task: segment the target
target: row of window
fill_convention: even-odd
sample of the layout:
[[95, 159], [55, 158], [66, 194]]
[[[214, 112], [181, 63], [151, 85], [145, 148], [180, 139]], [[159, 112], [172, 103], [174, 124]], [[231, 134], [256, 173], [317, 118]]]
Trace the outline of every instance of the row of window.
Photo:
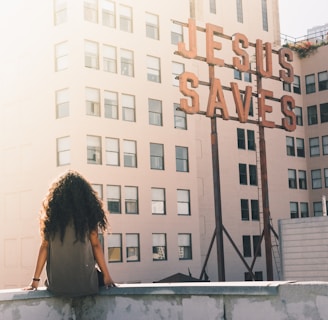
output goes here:
[[324, 72], [319, 72], [317, 75], [317, 86], [316, 83], [316, 78], [315, 74], [310, 74], [305, 76], [306, 94], [315, 93], [318, 87], [318, 91], [328, 90], [328, 71], [322, 71]]
[[294, 75], [294, 80], [292, 84], [291, 83], [283, 82], [283, 90], [286, 91], [291, 92], [293, 88], [293, 93], [297, 94], [301, 94], [301, 83], [300, 76]]
[[[124, 243], [125, 251], [125, 258], [126, 262], [137, 262], [141, 260], [140, 245], [140, 235], [137, 233], [130, 233], [125, 235]], [[114, 233], [108, 235], [108, 262], [112, 263], [115, 262], [123, 262], [123, 250], [122, 233]], [[152, 233], [152, 261], [164, 261], [168, 259], [167, 244], [167, 238], [166, 233]], [[192, 235], [189, 233], [179, 233], [177, 241], [177, 256], [179, 260], [192, 260]]]
[[[301, 203], [295, 202], [290, 202], [290, 216], [292, 219], [295, 218], [304, 218], [309, 217], [309, 204], [306, 202], [299, 202]], [[321, 201], [319, 202], [313, 202], [313, 216], [322, 216], [323, 214], [323, 202]], [[326, 201], [326, 209], [328, 206], [328, 201]]]
[[[103, 26], [116, 29], [117, 27], [121, 31], [132, 33], [134, 28], [133, 15], [133, 8], [129, 6], [121, 4], [116, 4], [116, 1], [107, 0], [103, 0], [98, 3], [98, 0], [84, 0], [84, 20], [93, 23], [101, 23]], [[160, 25], [159, 16], [156, 14], [145, 12], [145, 33], [146, 37], [157, 40], [160, 40]], [[68, 18], [67, 0], [54, 0], [54, 24], [57, 25], [67, 22]], [[171, 43], [176, 44], [181, 41], [183, 41], [183, 30], [181, 25], [172, 24], [171, 35]]]
[[[258, 182], [257, 175], [257, 167], [258, 166], [249, 164], [249, 165], [243, 163], [239, 163], [239, 181], [241, 185], [248, 185], [257, 186]], [[247, 169], [248, 166], [248, 171]]]
[[[124, 167], [130, 167], [137, 168], [138, 164], [137, 157], [137, 142], [134, 140], [127, 140], [123, 139], [120, 143], [120, 139], [117, 138], [105, 137], [105, 165], [120, 166], [121, 162], [120, 144], [123, 150], [122, 154]], [[101, 165], [103, 162], [103, 156], [102, 137], [87, 135], [87, 164], [96, 164]], [[67, 165], [71, 163], [71, 147], [70, 136], [63, 137], [57, 138], [57, 166]], [[164, 152], [164, 144], [150, 143], [150, 169], [163, 170], [165, 169]], [[175, 147], [176, 171], [179, 172], [189, 172], [189, 164], [188, 147], [178, 146]]]
[[[121, 93], [120, 97], [118, 92], [105, 90], [102, 92], [103, 98], [101, 99], [101, 94], [99, 89], [86, 87], [85, 90], [85, 107], [87, 115], [100, 117], [102, 113], [105, 118], [118, 120], [120, 118], [124, 121], [136, 122], [136, 100], [134, 95], [126, 94]], [[70, 114], [69, 89], [67, 88], [56, 91], [56, 119], [68, 117]], [[163, 126], [163, 108], [161, 100], [148, 98], [148, 116], [150, 125]], [[179, 103], [173, 103], [174, 113], [174, 128], [187, 130], [187, 118], [185, 113], [179, 109]], [[103, 107], [101, 102], [101, 100], [103, 102]]]
[[[290, 156], [305, 157], [304, 139], [287, 136], [286, 139], [286, 147], [287, 155]], [[309, 138], [309, 152], [311, 157], [317, 156], [321, 156], [320, 147], [320, 138], [318, 137], [312, 137], [314, 138]], [[328, 136], [323, 136], [321, 137], [322, 147], [322, 154], [324, 155], [328, 155]], [[296, 146], [295, 143], [295, 139], [296, 141]], [[296, 151], [295, 153], [295, 149], [296, 147]]]
[[[297, 180], [296, 170], [294, 169], [288, 169], [288, 182], [289, 188], [294, 189], [307, 189], [307, 184], [306, 171], [302, 170], [298, 170], [298, 178]], [[320, 189], [323, 187], [322, 178], [322, 170], [320, 169], [313, 169], [315, 170], [311, 170], [311, 177], [312, 189]], [[323, 169], [323, 173], [324, 187], [328, 189], [328, 168], [324, 168], [326, 169]], [[297, 182], [298, 180], [298, 184], [297, 186]]]
[[[106, 188], [106, 194], [104, 198], [103, 193], [103, 186], [98, 184], [93, 184], [94, 189], [102, 199], [106, 202], [108, 211], [112, 214], [120, 214], [124, 211], [127, 214], [139, 214], [139, 190], [137, 186], [133, 186], [107, 185]], [[152, 187], [151, 190], [151, 213], [154, 215], [166, 215], [166, 192], [165, 188]], [[190, 190], [186, 189], [176, 189], [177, 215], [186, 216], [191, 216]], [[122, 202], [124, 205], [124, 209], [122, 209]]]
[[[307, 109], [308, 125], [314, 125], [318, 124], [318, 110], [317, 105], [311, 105], [313, 106], [308, 106]], [[328, 122], [328, 103], [321, 103], [319, 107], [320, 122], [323, 123], [324, 123]]]
[[[101, 47], [101, 55], [100, 55], [99, 44], [93, 41], [85, 40], [84, 45], [84, 66], [93, 69], [100, 69], [100, 56], [102, 57], [102, 71], [118, 74], [118, 66], [120, 66], [120, 74], [125, 76], [134, 77], [135, 75], [134, 69], [135, 65], [134, 56], [134, 51], [129, 49], [119, 48], [104, 43]], [[69, 68], [69, 45], [68, 40], [55, 45], [55, 71], [63, 71]], [[161, 59], [158, 57], [147, 55], [146, 58], [146, 68], [147, 80], [153, 82], [161, 83]], [[183, 63], [173, 62], [172, 63], [172, 83], [175, 87], [179, 85], [179, 80], [175, 77], [184, 72], [185, 67]]]
[[256, 199], [242, 199], [240, 200], [241, 212], [241, 219], [244, 221], [249, 221], [250, 219], [253, 221], [259, 221], [259, 201]]
[[[268, 31], [268, 24], [267, 5], [267, 0], [261, 0], [262, 20], [262, 27], [264, 31]], [[236, 0], [236, 14], [237, 22], [242, 23], [244, 22], [243, 3], [243, 0]], [[209, 0], [209, 9], [210, 13], [215, 14], [217, 13], [217, 1], [215, 0]], [[191, 2], [191, 6], [192, 4], [194, 2]]]

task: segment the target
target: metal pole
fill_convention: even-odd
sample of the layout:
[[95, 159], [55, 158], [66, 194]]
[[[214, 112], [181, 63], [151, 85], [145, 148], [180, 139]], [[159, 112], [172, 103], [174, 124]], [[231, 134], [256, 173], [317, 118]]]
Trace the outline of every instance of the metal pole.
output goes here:
[[211, 134], [212, 156], [213, 182], [214, 192], [215, 219], [216, 225], [216, 238], [217, 252], [218, 274], [218, 280], [223, 282], [225, 279], [224, 251], [223, 244], [223, 233], [222, 220], [221, 197], [220, 179], [219, 170], [218, 142], [217, 133], [217, 129], [216, 118], [212, 116], [211, 121]]
[[[273, 281], [273, 273], [272, 250], [271, 236], [269, 203], [268, 186], [267, 166], [266, 153], [266, 148], [264, 132], [264, 126], [259, 123], [259, 140], [260, 156], [261, 178], [262, 195], [263, 217], [263, 228], [265, 244], [266, 265], [267, 277], [267, 281]], [[262, 88], [262, 80], [261, 76], [257, 73], [257, 92], [261, 92]]]

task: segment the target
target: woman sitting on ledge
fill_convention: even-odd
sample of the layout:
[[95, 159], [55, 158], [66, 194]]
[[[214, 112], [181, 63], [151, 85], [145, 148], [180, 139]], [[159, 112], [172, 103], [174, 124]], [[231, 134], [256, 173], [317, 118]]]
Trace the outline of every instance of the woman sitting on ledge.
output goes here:
[[[98, 236], [98, 227], [103, 233], [106, 228], [107, 220], [102, 202], [98, 197], [90, 184], [78, 173], [74, 171], [69, 171], [52, 184], [46, 197], [42, 204], [41, 212], [40, 225], [42, 240], [40, 247], [33, 279], [29, 286], [24, 290], [37, 290], [41, 273], [46, 262], [47, 279], [45, 283], [49, 291], [57, 295], [72, 296], [79, 296], [95, 294], [99, 291], [99, 275], [104, 286], [109, 287], [115, 285], [108, 271], [103, 252]], [[97, 270], [96, 262], [102, 273]]]

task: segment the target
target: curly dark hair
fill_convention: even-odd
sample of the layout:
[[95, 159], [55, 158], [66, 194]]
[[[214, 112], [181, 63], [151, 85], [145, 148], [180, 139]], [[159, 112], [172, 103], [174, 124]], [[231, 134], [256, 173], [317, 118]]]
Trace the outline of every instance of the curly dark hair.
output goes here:
[[59, 231], [61, 241], [63, 241], [65, 233], [66, 227], [69, 223], [73, 223], [75, 229], [76, 239], [83, 242], [87, 233], [100, 228], [103, 232], [106, 228], [107, 220], [103, 204], [90, 184], [82, 175], [75, 171], [71, 170], [62, 175], [52, 184], [46, 197], [42, 203], [40, 225], [41, 232], [43, 239], [48, 240], [54, 237]]

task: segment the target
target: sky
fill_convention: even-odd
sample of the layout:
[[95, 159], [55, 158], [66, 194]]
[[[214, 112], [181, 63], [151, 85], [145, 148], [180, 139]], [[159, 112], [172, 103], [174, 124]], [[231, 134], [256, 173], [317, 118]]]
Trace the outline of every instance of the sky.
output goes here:
[[280, 32], [287, 35], [295, 38], [303, 36], [307, 34], [307, 30], [315, 26], [323, 25], [328, 23], [328, 0], [279, 0], [280, 22]]

